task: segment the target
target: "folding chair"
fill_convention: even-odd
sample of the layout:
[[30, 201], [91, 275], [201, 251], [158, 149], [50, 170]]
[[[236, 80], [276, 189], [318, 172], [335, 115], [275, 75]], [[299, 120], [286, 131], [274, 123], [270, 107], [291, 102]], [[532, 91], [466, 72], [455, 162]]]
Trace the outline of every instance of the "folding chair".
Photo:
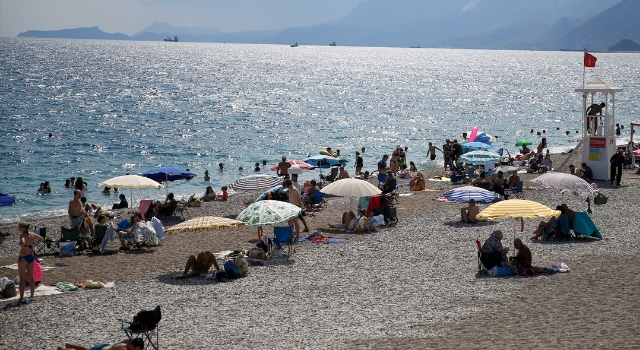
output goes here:
[[80, 236], [80, 226], [76, 226], [72, 228], [66, 228], [63, 226], [61, 226], [61, 237], [59, 241], [60, 242], [72, 241], [78, 243], [76, 244], [76, 248], [80, 253], [82, 249], [81, 244], [84, 240], [85, 239]]
[[515, 198], [516, 197], [518, 197], [525, 200], [523, 188], [524, 183], [523, 181], [519, 181], [517, 182], [517, 186], [515, 189], [511, 189], [509, 194]]
[[326, 206], [326, 202], [324, 199], [324, 194], [319, 190], [314, 190], [313, 196], [312, 203], [314, 210], [320, 209], [324, 206]]
[[153, 200], [146, 199], [140, 201], [139, 212], [141, 213], [143, 220], [147, 220], [145, 217], [145, 215], [149, 209], [149, 208], [153, 206]]
[[[105, 235], [108, 227], [107, 226], [99, 225], [95, 225], [94, 234], [94, 236], [92, 241], [91, 246], [94, 251], [99, 250], [99, 246], [100, 246]], [[97, 245], [98, 249], [95, 249]]]
[[52, 239], [47, 236], [46, 229], [46, 227], [39, 228], [38, 233], [45, 240], [34, 247], [34, 252], [38, 255], [51, 254], [56, 252], [58, 247], [58, 240]]
[[178, 216], [182, 218], [184, 220], [186, 219], [185, 214], [188, 213], [189, 203], [194, 199], [195, 195], [196, 194], [194, 194], [190, 196], [186, 202], [184, 200], [176, 203], [176, 206], [174, 211], [173, 212], [173, 216]]
[[[154, 310], [143, 310], [138, 312], [133, 318], [133, 322], [128, 322], [122, 319], [118, 319], [121, 323], [121, 328], [130, 340], [132, 340], [136, 337], [141, 337], [146, 344], [156, 350], [159, 348], [159, 329], [158, 324], [161, 319], [161, 312], [159, 304]], [[153, 341], [153, 336], [152, 331], [155, 331], [155, 344]]]
[[262, 245], [258, 246], [264, 250], [268, 257], [271, 257], [274, 252], [276, 247], [273, 239], [268, 234], [264, 234], [263, 239]]
[[481, 262], [481, 254], [482, 246], [480, 241], [478, 240], [475, 241], [477, 250], [477, 255], [478, 271], [480, 271], [484, 270], [484, 267]]
[[282, 252], [285, 248], [287, 251], [287, 255], [290, 256], [292, 251], [292, 247], [294, 238], [294, 234], [291, 226], [281, 226], [277, 227], [274, 227], [274, 237], [275, 235], [274, 243]]

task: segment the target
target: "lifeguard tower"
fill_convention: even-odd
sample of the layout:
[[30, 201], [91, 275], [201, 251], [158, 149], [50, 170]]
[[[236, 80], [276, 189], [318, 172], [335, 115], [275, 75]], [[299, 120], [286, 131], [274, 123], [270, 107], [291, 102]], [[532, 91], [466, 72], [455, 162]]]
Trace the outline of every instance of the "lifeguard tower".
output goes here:
[[[615, 93], [624, 91], [620, 87], [601, 81], [594, 81], [586, 84], [575, 89], [575, 92], [581, 92], [583, 97], [582, 116], [583, 120], [582, 161], [592, 168], [594, 179], [599, 180], [609, 180], [609, 173], [610, 159], [616, 151], [615, 124]], [[602, 111], [602, 115], [587, 115], [587, 110], [590, 105], [602, 103], [603, 101], [606, 105]], [[600, 93], [603, 97], [598, 99]]]

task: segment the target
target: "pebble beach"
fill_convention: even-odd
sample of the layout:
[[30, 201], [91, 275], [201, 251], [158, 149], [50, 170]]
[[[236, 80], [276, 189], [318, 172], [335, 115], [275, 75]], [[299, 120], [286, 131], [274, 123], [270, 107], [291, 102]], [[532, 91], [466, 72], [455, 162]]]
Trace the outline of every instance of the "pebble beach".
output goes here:
[[[113, 288], [72, 292], [36, 298], [31, 304], [19, 307], [0, 303], [0, 349], [54, 349], [66, 342], [90, 345], [125, 339], [118, 318], [129, 319], [140, 310], [161, 305], [163, 316], [159, 329], [161, 349], [263, 348], [310, 349], [504, 348], [631, 349], [640, 347], [640, 329], [635, 310], [640, 309], [640, 245], [635, 205], [640, 195], [640, 176], [625, 172], [621, 188], [598, 181], [598, 187], [608, 198], [608, 204], [594, 207], [591, 217], [603, 235], [603, 240], [583, 239], [559, 242], [527, 240], [538, 223], [527, 220], [524, 232], [515, 232], [512, 218], [470, 225], [459, 222], [461, 204], [434, 201], [452, 184], [443, 182], [426, 183], [437, 191], [411, 192], [404, 185], [397, 206], [399, 224], [372, 234], [355, 234], [326, 230], [328, 223], [336, 223], [349, 206], [349, 198], [330, 197], [326, 208], [306, 220], [312, 232], [319, 228], [328, 236], [348, 238], [346, 242], [327, 245], [298, 243], [292, 258], [273, 258], [263, 266], [250, 267], [249, 277], [226, 282], [203, 279], [176, 280], [188, 256], [203, 250], [217, 251], [252, 247], [258, 239], [254, 228], [184, 234], [168, 237], [164, 244], [150, 250], [121, 252], [113, 255], [87, 253], [69, 258], [42, 256], [45, 267], [63, 261], [68, 265], [43, 272], [43, 284], [52, 285], [60, 281], [74, 282], [90, 280], [116, 283]], [[549, 266], [553, 262], [564, 262], [572, 272], [530, 277], [493, 278], [478, 274], [475, 239], [483, 241], [497, 228], [505, 233], [504, 245], [509, 247], [515, 234], [532, 249], [534, 266]], [[555, 190], [539, 188], [529, 181], [534, 175], [523, 175], [526, 199], [554, 207], [564, 202], [576, 211], [586, 211], [585, 199], [559, 193]], [[217, 202], [205, 203], [199, 208], [190, 208], [189, 217], [208, 215], [234, 217], [244, 208], [242, 201], [255, 194], [238, 194], [225, 203]], [[0, 231], [13, 233], [0, 239], [0, 266], [14, 263], [18, 248], [16, 223], [0, 225]], [[31, 223], [55, 233], [66, 217], [54, 217]], [[0, 267], [0, 276], [14, 277], [17, 272]], [[554, 164], [561, 164], [562, 156], [554, 156]], [[443, 172], [435, 169], [428, 177]], [[124, 218], [131, 212], [117, 213]]]

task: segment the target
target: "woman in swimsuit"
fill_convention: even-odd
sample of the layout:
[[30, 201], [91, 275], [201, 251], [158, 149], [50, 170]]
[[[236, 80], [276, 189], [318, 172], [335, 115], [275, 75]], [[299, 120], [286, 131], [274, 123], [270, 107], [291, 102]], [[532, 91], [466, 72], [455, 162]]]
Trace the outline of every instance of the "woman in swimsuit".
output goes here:
[[[22, 222], [18, 224], [20, 253], [18, 259], [19, 281], [20, 297], [16, 305], [28, 304], [34, 296], [35, 286], [35, 281], [33, 277], [33, 273], [35, 257], [33, 246], [38, 242], [44, 242], [44, 238], [32, 232], [28, 232], [29, 224]], [[24, 292], [27, 282], [29, 283], [30, 291], [30, 299], [23, 300], [24, 298]]]

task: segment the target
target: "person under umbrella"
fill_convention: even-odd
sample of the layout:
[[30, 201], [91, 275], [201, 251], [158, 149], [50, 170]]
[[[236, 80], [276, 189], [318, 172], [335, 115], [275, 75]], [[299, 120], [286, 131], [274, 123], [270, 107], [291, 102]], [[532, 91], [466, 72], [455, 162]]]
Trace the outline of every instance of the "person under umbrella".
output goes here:
[[495, 230], [492, 234], [485, 242], [482, 246], [482, 253], [480, 259], [484, 267], [488, 270], [496, 266], [500, 265], [504, 262], [508, 261], [507, 257], [507, 253], [509, 250], [509, 248], [504, 248], [501, 242], [504, 234], [499, 230]]

